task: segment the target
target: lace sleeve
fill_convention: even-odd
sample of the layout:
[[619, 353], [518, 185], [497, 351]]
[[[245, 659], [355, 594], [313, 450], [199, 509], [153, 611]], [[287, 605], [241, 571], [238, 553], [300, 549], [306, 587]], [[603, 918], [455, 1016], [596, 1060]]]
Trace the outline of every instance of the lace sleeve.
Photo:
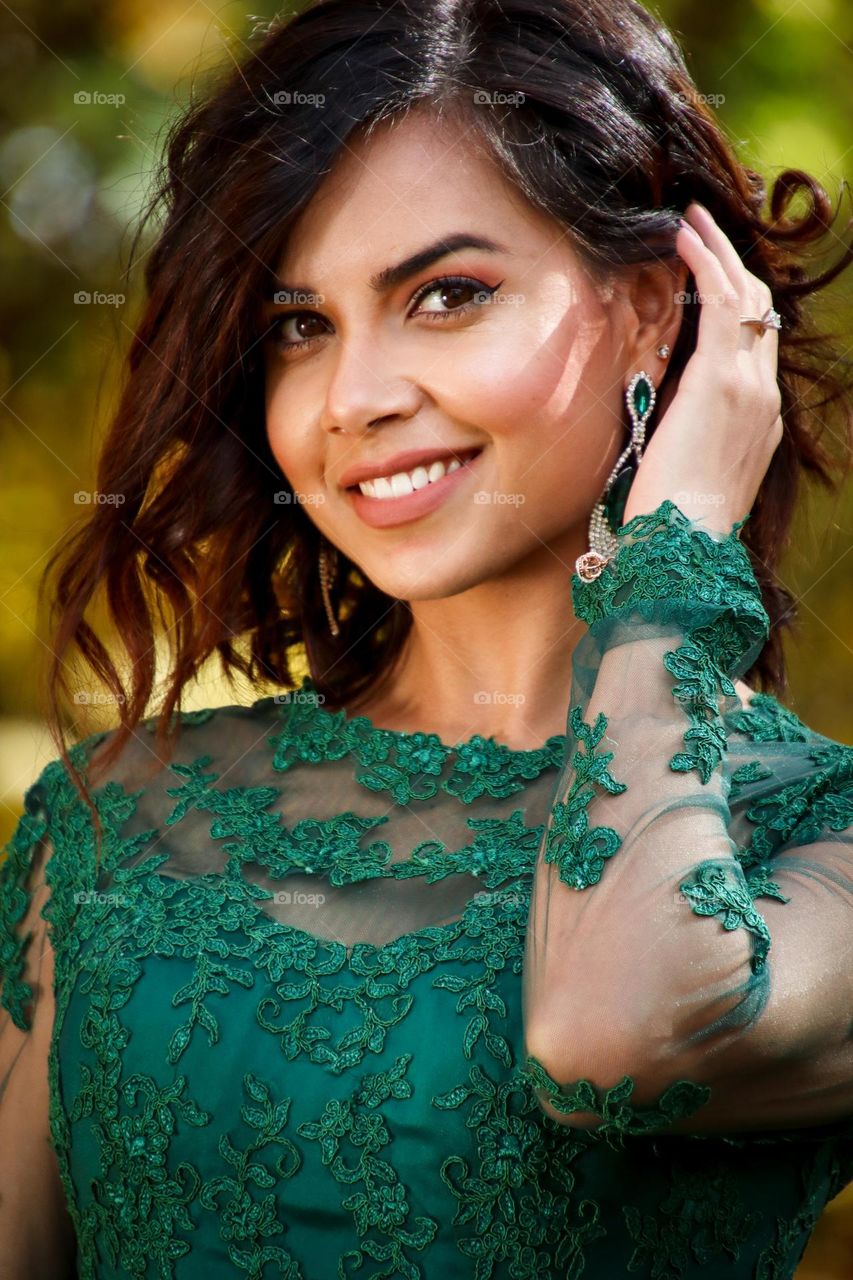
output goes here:
[[[724, 717], [739, 705], [733, 681], [748, 669], [766, 640], [768, 620], [739, 530], [710, 534], [667, 500], [655, 512], [634, 517], [618, 534], [618, 552], [595, 582], [572, 579], [574, 610], [589, 628], [575, 651], [566, 754], [537, 859], [524, 962], [524, 1061], [544, 1111], [566, 1125], [634, 1133], [797, 1128], [853, 1118], [853, 847], [853, 750], [814, 735], [824, 746], [805, 755], [801, 746], [751, 744], [751, 754], [734, 775]], [[771, 810], [766, 848], [741, 848], [732, 837], [730, 801], [733, 777], [763, 781], [762, 804]]]
[[53, 855], [41, 788], [36, 782], [25, 796], [25, 810], [0, 860], [0, 1242], [0, 1280], [19, 1280], [23, 1277], [49, 1276], [58, 1280], [75, 1277], [76, 1244], [50, 1134], [48, 1067], [54, 1020], [54, 956], [44, 913], [50, 901], [48, 868]]

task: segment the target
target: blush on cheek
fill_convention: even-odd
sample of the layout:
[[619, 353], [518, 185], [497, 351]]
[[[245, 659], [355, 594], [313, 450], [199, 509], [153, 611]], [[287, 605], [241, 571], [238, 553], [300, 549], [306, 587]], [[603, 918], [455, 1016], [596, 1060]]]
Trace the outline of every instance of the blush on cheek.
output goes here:
[[270, 450], [283, 474], [292, 488], [301, 492], [321, 492], [324, 486], [323, 469], [325, 463], [324, 442], [315, 430], [301, 426], [300, 422], [307, 422], [308, 418], [304, 415], [300, 418], [298, 411], [290, 401], [286, 411], [283, 396], [274, 393], [266, 400], [266, 434]]
[[468, 402], [474, 399], [480, 411], [474, 420], [486, 429], [505, 434], [522, 424], [530, 436], [551, 434], [556, 423], [563, 430], [589, 418], [600, 418], [605, 411], [600, 402], [612, 380], [612, 350], [606, 324], [597, 302], [586, 303], [571, 285], [564, 277], [559, 295], [503, 308], [497, 325], [491, 326], [485, 342], [477, 345], [476, 360], [459, 365], [459, 373], [464, 372], [465, 385], [460, 389], [458, 375], [452, 382]]

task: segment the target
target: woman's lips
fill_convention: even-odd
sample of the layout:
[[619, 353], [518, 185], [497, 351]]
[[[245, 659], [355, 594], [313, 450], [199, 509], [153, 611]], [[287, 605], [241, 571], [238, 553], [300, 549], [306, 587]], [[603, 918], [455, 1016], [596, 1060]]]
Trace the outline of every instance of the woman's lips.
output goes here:
[[466, 483], [471, 472], [476, 466], [485, 449], [481, 448], [476, 454], [463, 461], [460, 467], [418, 490], [398, 497], [384, 498], [374, 498], [362, 493], [357, 486], [345, 491], [347, 498], [351, 501], [357, 515], [370, 527], [385, 528], [415, 520], [433, 511], [462, 484]]

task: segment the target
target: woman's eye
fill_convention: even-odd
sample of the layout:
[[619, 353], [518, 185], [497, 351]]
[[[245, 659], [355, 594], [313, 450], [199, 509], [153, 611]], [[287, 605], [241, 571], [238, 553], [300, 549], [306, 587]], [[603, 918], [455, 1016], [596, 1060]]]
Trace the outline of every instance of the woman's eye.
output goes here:
[[[413, 300], [417, 309], [409, 314], [427, 316], [431, 319], [446, 320], [460, 314], [470, 312], [488, 303], [500, 285], [491, 287], [477, 280], [463, 277], [446, 277], [430, 282], [419, 291]], [[328, 322], [318, 314], [304, 311], [286, 313], [272, 320], [268, 333], [280, 351], [304, 351], [330, 332]], [[421, 303], [434, 295], [437, 305], [424, 307]]]
[[[323, 335], [328, 329], [324, 327], [317, 334], [310, 331], [312, 325], [325, 326], [325, 321], [318, 315], [308, 312], [293, 312], [278, 317], [272, 323], [271, 332], [281, 347], [304, 347]], [[294, 326], [288, 332], [287, 328], [288, 324]]]
[[[445, 318], [457, 313], [474, 309], [487, 303], [499, 286], [490, 287], [477, 280], [460, 277], [448, 277], [440, 280], [431, 282], [416, 295], [417, 310], [414, 314], [424, 314], [440, 318]], [[435, 295], [441, 308], [450, 308], [447, 310], [421, 306], [423, 300]]]

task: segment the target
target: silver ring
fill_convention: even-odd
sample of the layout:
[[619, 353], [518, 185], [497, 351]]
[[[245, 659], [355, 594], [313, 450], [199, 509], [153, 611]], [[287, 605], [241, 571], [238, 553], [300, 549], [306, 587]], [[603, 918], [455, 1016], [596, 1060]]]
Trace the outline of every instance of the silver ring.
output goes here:
[[741, 316], [740, 323], [753, 326], [759, 328], [759, 336], [763, 336], [765, 330], [770, 329], [780, 330], [782, 327], [781, 315], [771, 306], [761, 318]]

